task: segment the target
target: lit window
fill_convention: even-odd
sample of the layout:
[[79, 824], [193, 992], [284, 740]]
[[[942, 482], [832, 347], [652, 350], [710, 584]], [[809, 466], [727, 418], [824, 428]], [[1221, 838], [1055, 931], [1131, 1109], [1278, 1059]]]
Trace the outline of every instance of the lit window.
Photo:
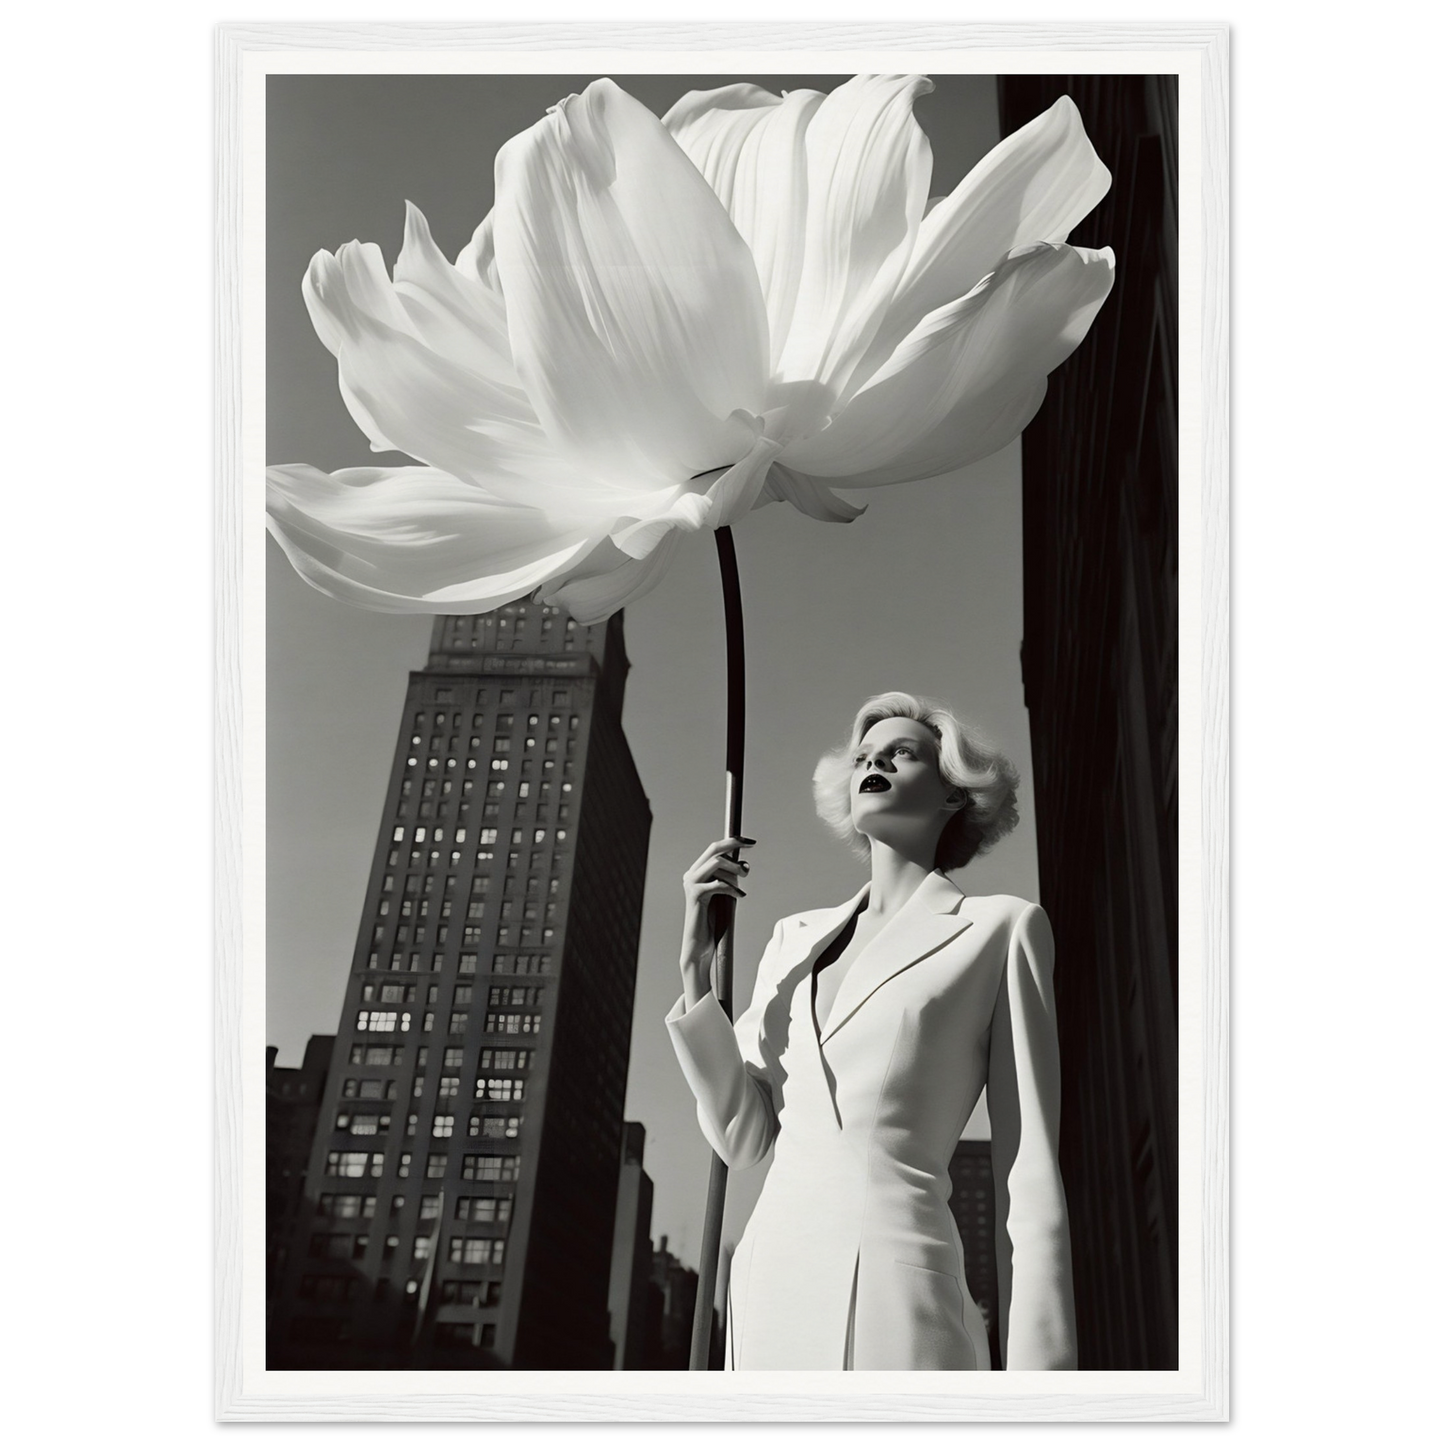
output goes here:
[[490, 1224], [508, 1222], [511, 1217], [512, 1199], [508, 1197], [464, 1198], [457, 1200], [455, 1217], [458, 1221]]
[[338, 1219], [374, 1218], [376, 1199], [374, 1195], [340, 1194], [322, 1194], [316, 1213]]
[[[459, 1090], [460, 1081], [459, 1077], [452, 1075], [444, 1075], [439, 1079], [438, 1092], [438, 1098], [448, 1098], [456, 1096]], [[448, 1054], [461, 1051], [448, 1050]]]
[[329, 1151], [327, 1156], [326, 1173], [349, 1178], [380, 1177], [384, 1156], [380, 1153], [341, 1151]]
[[470, 1154], [463, 1157], [462, 1178], [467, 1181], [486, 1182], [513, 1182], [519, 1177], [520, 1159], [518, 1155]]
[[469, 1265], [490, 1264], [502, 1264], [506, 1242], [501, 1239], [452, 1239], [449, 1243], [449, 1262]]
[[428, 1155], [426, 1167], [426, 1179], [439, 1179], [445, 1176], [447, 1156], [443, 1153], [433, 1153]]
[[432, 1239], [427, 1235], [415, 1237], [412, 1256], [414, 1261], [423, 1261], [430, 1258]]
[[451, 1069], [461, 1067], [463, 1062], [463, 1049], [448, 1046], [444, 1051], [443, 1062], [444, 1067]]
[[465, 1011], [457, 1011], [450, 1014], [448, 1029], [449, 1034], [457, 1035], [466, 1033], [467, 1015]]
[[409, 1177], [410, 1169], [412, 1160], [412, 1156], [410, 1152], [403, 1152], [399, 1157], [397, 1172], [398, 1178], [405, 1179]]

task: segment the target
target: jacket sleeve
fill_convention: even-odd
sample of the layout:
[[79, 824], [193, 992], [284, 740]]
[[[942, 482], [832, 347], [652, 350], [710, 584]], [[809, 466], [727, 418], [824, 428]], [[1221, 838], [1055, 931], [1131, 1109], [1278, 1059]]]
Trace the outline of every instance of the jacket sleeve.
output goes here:
[[689, 1010], [681, 996], [665, 1020], [684, 1075], [697, 1101], [697, 1115], [703, 1133], [714, 1150], [730, 1168], [747, 1168], [762, 1161], [779, 1130], [770, 1076], [763, 1057], [761, 1036], [763, 1012], [770, 995], [770, 962], [781, 937], [781, 922], [775, 929], [759, 966], [751, 1005], [733, 1025], [711, 990]]
[[1066, 1370], [1078, 1368], [1068, 1214], [1058, 1162], [1060, 1074], [1053, 988], [1053, 937], [1045, 911], [1031, 903], [1014, 924], [992, 1019], [988, 1088], [996, 1203], [996, 1234], [1000, 1311], [1000, 1342], [1006, 1370]]

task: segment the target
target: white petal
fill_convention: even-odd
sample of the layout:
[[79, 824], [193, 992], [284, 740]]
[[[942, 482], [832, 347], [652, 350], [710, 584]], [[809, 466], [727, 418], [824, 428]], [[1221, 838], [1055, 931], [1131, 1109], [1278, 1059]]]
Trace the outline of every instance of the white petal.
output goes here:
[[397, 450], [448, 473], [482, 485], [513, 502], [530, 503], [536, 487], [581, 489], [575, 466], [563, 465], [521, 391], [462, 365], [428, 346], [393, 288], [376, 246], [348, 243], [334, 256], [321, 251], [309, 267], [302, 291], [319, 336], [337, 358], [342, 394], [354, 418], [378, 451]]
[[1045, 245], [1015, 254], [965, 298], [932, 312], [825, 431], [788, 449], [783, 459], [790, 468], [849, 487], [885, 484], [942, 474], [990, 454], [1017, 435], [1042, 403], [1046, 376], [1076, 349], [1113, 284], [1113, 253]]
[[560, 585], [552, 584], [538, 590], [542, 601], [563, 607], [578, 623], [588, 624], [601, 620], [644, 595], [660, 582], [681, 535], [674, 529], [669, 529], [647, 555], [639, 560], [629, 559], [607, 540], [597, 547], [575, 571], [571, 579]]
[[798, 90], [782, 98], [748, 83], [686, 94], [662, 119], [669, 130], [718, 195], [753, 256], [764, 295], [770, 333], [770, 367], [776, 365], [791, 324], [803, 264], [808, 192], [806, 130], [825, 97], [818, 91]]
[[760, 412], [766, 382], [767, 336], [761, 291], [751, 257], [712, 190], [655, 117], [609, 80], [598, 80], [503, 148], [497, 159], [496, 252], [516, 367], [545, 426], [558, 445], [594, 474], [635, 485], [676, 484], [698, 473], [733, 463], [748, 452], [754, 437], [731, 414]]
[[807, 203], [805, 247], [796, 305], [777, 371], [784, 382], [816, 381], [835, 395], [842, 391], [872, 340], [912, 249], [927, 199], [931, 165], [931, 148], [912, 115], [913, 100], [933, 86], [922, 76], [858, 76], [828, 95], [807, 124]]
[[775, 464], [770, 473], [765, 491], [767, 500], [787, 501], [805, 515], [820, 521], [846, 523], [863, 514], [867, 507], [854, 505], [840, 497], [829, 487], [814, 479], [795, 472], [783, 465]]
[[1064, 95], [1048, 110], [1000, 142], [962, 179], [951, 195], [931, 203], [894, 301], [867, 359], [859, 369], [859, 380], [865, 380], [926, 314], [966, 294], [1012, 250], [1041, 242], [1064, 243], [1071, 229], [1098, 204], [1108, 190], [1112, 179], [1090, 143], [1075, 103]]
[[374, 610], [427, 613], [484, 611], [526, 594], [580, 562], [600, 541], [599, 534], [559, 527], [536, 509], [506, 505], [451, 475], [429, 468], [352, 468], [328, 475], [308, 466], [268, 467], [268, 528], [302, 577], [327, 595]]
[[418, 208], [407, 201], [404, 242], [394, 270], [394, 289], [417, 337], [433, 351], [500, 384], [518, 388], [520, 384], [513, 366], [506, 331], [506, 317], [499, 293], [482, 282], [475, 273], [449, 263], [432, 238], [426, 219]]

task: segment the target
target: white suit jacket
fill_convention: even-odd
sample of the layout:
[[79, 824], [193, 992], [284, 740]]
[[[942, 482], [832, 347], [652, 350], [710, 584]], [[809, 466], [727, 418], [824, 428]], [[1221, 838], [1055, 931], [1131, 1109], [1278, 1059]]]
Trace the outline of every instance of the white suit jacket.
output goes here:
[[948, 1205], [950, 1155], [986, 1083], [992, 1129], [1002, 1347], [1008, 1369], [1072, 1369], [1076, 1360], [1068, 1221], [1057, 1160], [1059, 1077], [1052, 985], [1052, 935], [1043, 909], [1013, 896], [968, 897], [943, 873], [934, 872], [851, 965], [820, 1036], [812, 1010], [812, 966], [866, 896], [866, 887], [842, 906], [793, 915], [780, 921], [762, 957], [750, 1006], [732, 1026], [711, 992], [689, 1010], [680, 998], [666, 1021], [706, 1139], [731, 1168], [755, 1165], [774, 1147], [773, 1167], [733, 1257], [728, 1308], [728, 1368], [989, 1369], [983, 1318], [966, 1288], [962, 1245]]

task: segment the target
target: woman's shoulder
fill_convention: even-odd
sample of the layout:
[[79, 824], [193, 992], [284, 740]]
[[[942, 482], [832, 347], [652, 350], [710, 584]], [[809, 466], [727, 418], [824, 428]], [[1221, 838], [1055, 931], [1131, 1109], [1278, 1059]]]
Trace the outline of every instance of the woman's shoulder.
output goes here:
[[1007, 894], [979, 895], [965, 894], [960, 910], [972, 917], [977, 921], [989, 921], [1012, 930], [1023, 920], [1047, 922], [1047, 916], [1040, 904], [1020, 896]]

